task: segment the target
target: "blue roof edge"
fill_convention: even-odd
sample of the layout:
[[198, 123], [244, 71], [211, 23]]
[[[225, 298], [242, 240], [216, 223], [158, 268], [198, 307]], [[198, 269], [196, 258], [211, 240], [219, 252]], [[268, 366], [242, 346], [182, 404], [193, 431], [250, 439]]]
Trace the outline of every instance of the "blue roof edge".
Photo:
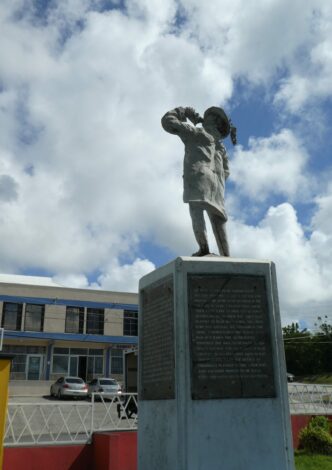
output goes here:
[[126, 344], [130, 345], [139, 343], [137, 337], [115, 336], [85, 334], [58, 333], [48, 332], [29, 332], [13, 331], [5, 330], [4, 335], [4, 339], [23, 338], [37, 339], [60, 340], [71, 341], [86, 342], [105, 343], [122, 344]]

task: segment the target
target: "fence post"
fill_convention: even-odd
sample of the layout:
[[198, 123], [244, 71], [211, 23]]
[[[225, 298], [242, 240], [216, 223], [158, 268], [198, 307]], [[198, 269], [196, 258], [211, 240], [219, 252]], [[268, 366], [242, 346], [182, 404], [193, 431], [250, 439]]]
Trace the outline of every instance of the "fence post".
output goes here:
[[92, 441], [92, 438], [94, 430], [94, 410], [95, 406], [94, 393], [91, 393], [91, 430], [90, 441]]
[[8, 354], [0, 353], [0, 394], [1, 398], [0, 409], [0, 468], [2, 468], [3, 462], [3, 449], [4, 439], [6, 427], [7, 409], [8, 401], [8, 385], [9, 381], [10, 373], [11, 362], [14, 356]]

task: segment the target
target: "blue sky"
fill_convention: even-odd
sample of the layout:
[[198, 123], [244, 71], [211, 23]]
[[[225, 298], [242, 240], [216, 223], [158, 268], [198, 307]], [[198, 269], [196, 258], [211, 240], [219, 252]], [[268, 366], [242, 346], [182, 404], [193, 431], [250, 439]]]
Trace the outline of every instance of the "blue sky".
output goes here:
[[196, 250], [188, 209], [182, 201], [182, 170], [183, 146], [180, 140], [164, 132], [160, 125], [161, 115], [177, 106], [192, 106], [201, 114], [212, 105], [222, 106], [238, 128], [238, 145], [233, 148], [228, 138], [225, 143], [229, 153], [231, 175], [226, 186], [226, 203], [229, 216], [228, 228], [232, 257], [273, 259], [277, 267], [283, 322], [300, 321], [302, 325], [312, 325], [318, 315], [331, 317], [332, 295], [332, 198], [330, 141], [332, 116], [332, 7], [324, 0], [270, 0], [257, 0], [254, 8], [246, 0], [213, 0], [206, 2], [195, 0], [62, 0], [3, 0], [0, 5], [1, 38], [0, 63], [0, 272], [51, 276], [61, 283], [69, 286], [136, 291], [139, 277], [179, 255], [189, 255]]

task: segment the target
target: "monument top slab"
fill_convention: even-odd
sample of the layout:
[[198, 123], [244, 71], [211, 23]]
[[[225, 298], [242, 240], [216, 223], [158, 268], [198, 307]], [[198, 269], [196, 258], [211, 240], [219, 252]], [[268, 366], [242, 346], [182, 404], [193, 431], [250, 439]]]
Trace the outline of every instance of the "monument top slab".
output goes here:
[[243, 258], [222, 257], [220, 256], [210, 256], [206, 255], [208, 256], [198, 257], [184, 256], [180, 256], [175, 259], [175, 263], [178, 260], [187, 261], [185, 262], [191, 261], [196, 263], [197, 262], [199, 263], [206, 262], [239, 263], [246, 263], [253, 264], [257, 263], [262, 264], [270, 264], [273, 262], [270, 260], [265, 259]]
[[140, 289], [151, 282], [176, 272], [180, 273], [181, 271], [196, 272], [204, 272], [209, 271], [226, 273], [227, 272], [234, 274], [237, 272], [245, 274], [250, 272], [263, 275], [268, 275], [269, 271], [274, 270], [274, 263], [270, 260], [223, 257], [219, 256], [207, 256], [201, 257], [183, 256], [179, 256], [168, 263], [152, 272], [147, 274], [140, 279]]

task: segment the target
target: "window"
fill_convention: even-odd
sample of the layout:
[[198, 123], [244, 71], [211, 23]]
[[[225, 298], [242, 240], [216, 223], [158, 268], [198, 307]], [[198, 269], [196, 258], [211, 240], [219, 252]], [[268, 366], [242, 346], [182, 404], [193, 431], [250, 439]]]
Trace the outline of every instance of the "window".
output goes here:
[[103, 357], [94, 357], [94, 373], [97, 374], [102, 374], [103, 372]]
[[[14, 357], [12, 361], [10, 376], [10, 380], [24, 380], [28, 379], [34, 371], [34, 364], [37, 368], [38, 365], [38, 376], [45, 357], [46, 349], [44, 346], [4, 345], [3, 347], [3, 352], [14, 354]], [[42, 356], [37, 360], [35, 356]]]
[[108, 386], [117, 385], [117, 381], [113, 379], [100, 379], [99, 382], [101, 386], [104, 385]]
[[70, 348], [70, 354], [73, 355], [87, 355], [88, 353], [88, 349], [82, 348]]
[[77, 376], [78, 375], [78, 371], [79, 357], [75, 356], [70, 356], [69, 361], [69, 375], [73, 376]]
[[46, 347], [42, 346], [29, 346], [19, 345], [21, 346], [15, 345], [4, 345], [3, 348], [3, 352], [5, 352], [17, 355], [18, 354], [45, 354], [46, 350]]
[[77, 307], [67, 306], [66, 311], [66, 315], [65, 332], [68, 333], [76, 333], [81, 334], [83, 333], [84, 317], [84, 308], [82, 307]]
[[92, 356], [90, 355], [97, 356], [95, 355], [102, 356], [103, 356], [104, 352], [104, 350], [102, 349], [89, 349], [89, 355]]
[[62, 374], [66, 375], [68, 372], [68, 363], [69, 357], [67, 356], [60, 356], [54, 355], [53, 358], [53, 363], [52, 372], [58, 374]]
[[44, 317], [44, 310], [45, 306], [44, 305], [34, 304], [26, 304], [25, 313], [25, 325], [24, 327], [25, 331], [42, 331], [43, 329]]
[[12, 361], [11, 368], [11, 375], [12, 373], [14, 377], [15, 375], [16, 374], [23, 374], [25, 379], [26, 360], [27, 356], [25, 355], [15, 355]]
[[90, 356], [88, 357], [87, 368], [87, 374], [88, 380], [91, 380], [94, 376], [98, 374], [99, 375], [103, 374], [104, 364], [103, 357], [96, 357]]
[[122, 333], [126, 336], [137, 336], [138, 334], [138, 313], [139, 312], [135, 311], [124, 310], [124, 333]]
[[66, 383], [76, 384], [80, 384], [84, 383], [83, 379], [79, 378], [66, 378]]
[[3, 307], [2, 323], [2, 327], [7, 330], [16, 330], [21, 331], [22, 309], [22, 304], [18, 303], [4, 302]]
[[69, 354], [69, 348], [54, 347], [53, 353], [56, 354]]
[[104, 309], [88, 308], [87, 311], [87, 318], [86, 333], [89, 334], [104, 334]]
[[121, 350], [112, 350], [111, 355], [111, 373], [114, 374], [122, 374], [123, 372], [123, 351]]

